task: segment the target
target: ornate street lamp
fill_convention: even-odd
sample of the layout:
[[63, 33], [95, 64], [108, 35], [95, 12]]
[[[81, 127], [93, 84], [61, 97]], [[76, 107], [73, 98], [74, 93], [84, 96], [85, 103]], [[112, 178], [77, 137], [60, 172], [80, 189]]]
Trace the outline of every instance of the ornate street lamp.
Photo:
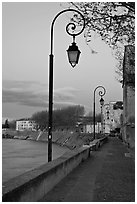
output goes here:
[[103, 110], [102, 110], [104, 103], [104, 98], [103, 100], [102, 95], [100, 100], [101, 110], [101, 134], [103, 134]]
[[74, 67], [77, 65], [75, 64], [78, 64], [79, 57], [81, 52], [79, 51], [78, 47], [75, 42], [76, 41], [74, 41], [71, 46], [69, 46], [68, 50], [67, 50], [69, 62], [73, 68]]
[[[109, 104], [105, 104], [104, 107], [105, 108], [104, 111], [105, 116], [104, 121], [104, 133], [106, 129], [106, 124], [108, 124], [109, 116], [110, 112], [109, 111], [110, 107], [109, 109]], [[106, 121], [107, 121], [107, 122], [106, 123]]]
[[78, 11], [74, 9], [67, 9], [58, 13], [53, 20], [51, 26], [51, 51], [49, 57], [49, 109], [48, 126], [48, 162], [52, 161], [52, 124], [53, 106], [53, 32], [54, 24], [57, 18], [57, 17], [66, 12], [74, 12], [78, 13], [81, 17], [81, 19], [83, 22], [82, 28], [80, 31], [76, 31], [76, 24], [75, 24], [72, 22], [68, 24], [67, 24], [66, 28], [66, 32], [73, 37], [73, 42], [71, 46], [70, 45], [68, 50], [67, 50], [69, 61], [72, 67], [75, 67], [78, 62], [80, 54], [80, 52], [77, 46], [76, 45], [75, 40], [75, 36], [79, 35], [84, 31], [85, 25], [85, 20], [83, 15]]
[[94, 99], [93, 112], [93, 120], [94, 126], [93, 139], [95, 139], [95, 96], [96, 90], [101, 88], [103, 90], [99, 91], [99, 96], [101, 96], [100, 103], [101, 106], [105, 105], [104, 104], [104, 99], [102, 97], [105, 95], [106, 91], [106, 89], [102, 86], [101, 85], [97, 86], [94, 90]]
[[101, 108], [104, 104], [104, 100], [101, 96], [100, 102]]

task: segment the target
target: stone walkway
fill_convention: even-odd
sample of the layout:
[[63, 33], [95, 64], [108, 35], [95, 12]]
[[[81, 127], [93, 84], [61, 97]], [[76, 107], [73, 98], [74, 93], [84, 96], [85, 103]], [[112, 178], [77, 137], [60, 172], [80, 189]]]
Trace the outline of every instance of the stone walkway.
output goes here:
[[130, 157], [130, 155], [127, 148], [119, 139], [115, 138], [109, 138], [108, 143], [104, 144], [101, 148], [96, 151], [91, 153], [91, 157], [81, 164], [75, 169], [65, 178], [51, 191], [40, 201], [43, 202], [135, 202], [135, 167], [134, 158]]

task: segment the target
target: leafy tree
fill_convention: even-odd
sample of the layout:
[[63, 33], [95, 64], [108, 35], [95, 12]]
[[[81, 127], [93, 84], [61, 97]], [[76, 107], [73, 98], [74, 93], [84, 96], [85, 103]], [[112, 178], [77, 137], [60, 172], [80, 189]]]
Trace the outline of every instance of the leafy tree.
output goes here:
[[7, 118], [5, 121], [5, 124], [2, 124], [2, 128], [9, 128], [9, 123]]
[[[122, 68], [124, 52], [124, 46], [127, 45], [134, 45], [135, 43], [135, 2], [73, 2], [69, 3], [69, 7], [72, 7], [78, 9], [84, 16], [86, 23], [85, 33], [84, 36], [88, 45], [91, 42], [92, 36], [95, 33], [103, 39], [107, 44], [113, 48], [113, 51], [115, 56], [118, 61], [116, 73], [117, 72], [119, 76], [118, 78], [120, 82], [123, 76], [122, 69]], [[81, 20], [79, 16], [75, 14], [71, 20], [72, 21], [78, 23], [78, 26], [82, 24]]]
[[101, 122], [101, 114], [99, 113], [100, 114], [96, 114], [96, 120], [97, 122]]
[[39, 129], [43, 130], [43, 129], [47, 128], [48, 124], [48, 111], [40, 111], [42, 112], [37, 112], [32, 115], [31, 119], [34, 120], [37, 124]]
[[53, 114], [53, 122], [55, 127], [60, 126], [66, 126], [71, 127], [69, 126], [73, 127], [72, 126], [74, 127], [76, 125], [76, 121], [77, 122], [79, 117], [84, 115], [84, 107], [82, 106], [77, 105], [79, 106], [72, 106], [64, 108], [59, 110], [55, 110]]
[[16, 120], [11, 120], [13, 121], [9, 121], [9, 124], [10, 128], [15, 130], [16, 128]]
[[[56, 129], [56, 127], [61, 127], [65, 126], [66, 127], [70, 127], [75, 126], [77, 121], [78, 121], [79, 116], [85, 115], [84, 114], [84, 108], [85, 107], [77, 105], [79, 106], [72, 106], [61, 109], [54, 110], [53, 113], [53, 125]], [[38, 112], [33, 114], [31, 118], [33, 120], [38, 124], [38, 126], [41, 130], [46, 129], [47, 129], [48, 125], [48, 111], [41, 111], [43, 112]]]
[[[124, 45], [131, 44], [133, 45], [135, 41], [135, 2], [74, 2], [76, 3], [71, 2], [69, 7], [74, 7], [78, 9], [84, 16], [86, 23], [85, 37], [88, 43], [90, 41], [92, 36], [91, 35], [92, 31], [94, 31], [99, 34], [102, 38], [104, 40], [111, 46], [115, 46], [120, 43]], [[73, 19], [70, 19], [80, 24], [81, 22], [78, 15], [75, 14]]]
[[9, 122], [7, 118], [5, 121], [5, 128], [9, 128]]
[[[101, 113], [97, 113], [95, 116], [95, 118], [97, 122], [101, 122]], [[89, 120], [93, 121], [93, 112], [91, 111], [86, 115], [92, 119]]]

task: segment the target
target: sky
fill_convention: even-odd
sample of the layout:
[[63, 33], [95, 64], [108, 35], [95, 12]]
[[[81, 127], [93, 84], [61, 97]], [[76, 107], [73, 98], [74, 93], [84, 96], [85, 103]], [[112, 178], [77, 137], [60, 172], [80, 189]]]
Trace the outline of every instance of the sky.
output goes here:
[[[56, 15], [65, 8], [66, 4], [57, 2], [23, 2], [3, 2], [2, 5], [2, 118], [17, 119], [27, 117], [31, 117], [34, 113], [48, 109], [48, 78], [50, 46], [50, 29], [51, 23]], [[85, 107], [86, 113], [93, 111], [93, 93], [95, 88], [100, 85], [104, 86], [106, 90], [106, 94], [104, 96], [105, 103], [112, 101], [118, 101], [122, 100], [122, 85], [116, 80], [117, 76], [115, 72], [117, 62], [112, 54], [112, 50], [97, 36], [93, 33], [92, 39], [89, 46], [86, 44], [83, 33], [76, 37], [76, 42], [81, 52], [81, 53], [78, 65], [74, 68], [69, 64], [66, 51], [72, 42], [72, 38], [65, 30], [66, 26], [69, 21], [70, 11], [69, 14], [65, 13], [59, 16], [56, 20], [54, 28], [53, 55], [54, 53], [54, 98], [53, 100], [54, 108], [60, 108], [72, 105], [81, 105]], [[99, 97], [98, 90], [96, 93], [96, 112], [100, 112]]]

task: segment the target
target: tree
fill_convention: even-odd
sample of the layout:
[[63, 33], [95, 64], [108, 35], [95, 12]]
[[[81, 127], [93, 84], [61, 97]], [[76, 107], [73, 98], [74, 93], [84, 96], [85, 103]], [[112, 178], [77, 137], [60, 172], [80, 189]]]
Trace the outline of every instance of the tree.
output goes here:
[[38, 127], [39, 127], [39, 129], [43, 130], [47, 128], [48, 126], [48, 111], [40, 111], [42, 112], [37, 112], [32, 115], [31, 119], [35, 121], [36, 122]]
[[5, 124], [2, 124], [2, 128], [9, 128], [9, 123], [7, 118], [5, 121]]
[[99, 113], [100, 114], [96, 114], [96, 120], [97, 122], [101, 122], [101, 114]]
[[16, 128], [16, 120], [11, 120], [13, 121], [9, 121], [9, 124], [10, 128], [15, 130]]
[[[95, 117], [97, 122], [101, 122], [101, 113], [97, 113]], [[93, 121], [93, 112], [91, 110], [87, 115], [87, 117], [90, 117], [90, 120]]]
[[[93, 33], [95, 33], [101, 37], [107, 44], [113, 48], [113, 51], [115, 56], [118, 61], [117, 68], [116, 72], [118, 73], [120, 77], [123, 76], [122, 72], [122, 68], [124, 52], [124, 46], [127, 45], [134, 45], [135, 43], [135, 2], [73, 2], [69, 3], [69, 7], [72, 7], [78, 9], [84, 16], [86, 23], [85, 33], [84, 36], [86, 40], [87, 44], [89, 44], [92, 38]], [[81, 20], [79, 16], [75, 14], [71, 20], [73, 22], [75, 22], [79, 24], [77, 25], [81, 25]], [[119, 81], [121, 80], [120, 78]]]
[[[86, 22], [85, 37], [88, 43], [91, 39], [91, 35], [92, 31], [94, 31], [99, 34], [102, 38], [104, 40], [110, 45], [113, 46], [119, 45], [119, 43], [124, 45], [128, 43], [133, 45], [135, 42], [135, 2], [74, 2], [76, 3], [71, 2], [69, 7], [74, 7], [78, 9], [84, 16]], [[75, 14], [72, 20], [80, 24], [81, 22], [78, 15]]]
[[[77, 122], [79, 117], [84, 115], [84, 108], [85, 107], [77, 105], [79, 106], [72, 106], [60, 109], [57, 109], [53, 111], [53, 126], [54, 128], [66, 126], [64, 127], [75, 127], [76, 123]], [[48, 127], [48, 111], [42, 111], [40, 112], [34, 113], [31, 118], [33, 120], [37, 123], [38, 126], [41, 130], [49, 128]]]
[[55, 127], [63, 126], [70, 127], [75, 127], [77, 120], [78, 122], [79, 117], [84, 115], [84, 107], [79, 105], [75, 105], [77, 106], [72, 106], [68, 107], [58, 110], [59, 109], [55, 110], [54, 109], [53, 118], [53, 123]]

